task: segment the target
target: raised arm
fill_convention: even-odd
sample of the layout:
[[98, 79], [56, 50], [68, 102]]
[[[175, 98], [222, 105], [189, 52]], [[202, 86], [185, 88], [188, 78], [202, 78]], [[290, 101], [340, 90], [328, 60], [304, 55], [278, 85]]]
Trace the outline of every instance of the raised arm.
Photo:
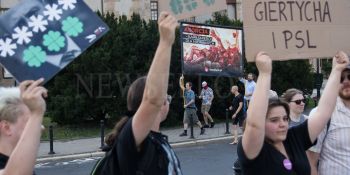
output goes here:
[[179, 85], [182, 91], [186, 90], [185, 89], [184, 82], [184, 76], [182, 75], [179, 80]]
[[36, 81], [25, 81], [20, 84], [21, 97], [25, 104], [29, 109], [29, 117], [24, 129], [18, 142], [16, 146], [11, 154], [9, 159], [5, 168], [1, 173], [3, 175], [31, 175], [33, 172], [36, 160], [36, 158], [40, 142], [41, 132], [41, 126], [43, 118], [46, 108], [46, 104], [43, 98], [47, 96], [47, 90], [43, 87], [39, 86], [43, 81], [43, 79], [40, 79]]
[[256, 89], [253, 94], [252, 100], [251, 101], [247, 112], [246, 127], [245, 131], [242, 138], [242, 143], [243, 149], [248, 159], [254, 159], [259, 153], [262, 148], [265, 136], [265, 123], [268, 104], [268, 98], [270, 87], [272, 67], [272, 62], [270, 57], [264, 52], [259, 52], [256, 57], [256, 65], [259, 71], [259, 75], [257, 80]]
[[324, 128], [329, 120], [335, 107], [336, 101], [340, 86], [340, 79], [342, 71], [344, 70], [349, 63], [349, 59], [346, 53], [342, 52], [338, 52], [334, 58], [333, 59], [333, 65], [332, 70], [325, 88], [319, 102], [317, 110], [309, 117], [308, 123], [308, 127], [310, 139], [313, 143], [315, 141], [317, 137], [321, 132]]
[[175, 39], [175, 30], [178, 24], [176, 18], [166, 12], [161, 12], [158, 22], [158, 25], [160, 37], [158, 46], [149, 71], [147, 76], [145, 88], [143, 98], [141, 104], [139, 108], [135, 114], [132, 122], [132, 126], [135, 139], [136, 143], [136, 147], [140, 145], [149, 133], [165, 101], [168, 88], [169, 69], [170, 65], [172, 45]]

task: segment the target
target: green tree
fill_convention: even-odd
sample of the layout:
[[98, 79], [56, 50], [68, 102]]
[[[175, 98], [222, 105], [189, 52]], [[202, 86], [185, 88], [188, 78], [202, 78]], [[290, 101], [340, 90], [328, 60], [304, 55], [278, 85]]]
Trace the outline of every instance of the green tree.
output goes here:
[[113, 119], [117, 119], [126, 112], [126, 98], [127, 90], [132, 81], [138, 77], [146, 74], [154, 54], [158, 38], [157, 26], [155, 22], [146, 23], [137, 15], [133, 15], [130, 20], [123, 16], [116, 18], [113, 13], [107, 13], [103, 18], [111, 30], [101, 39], [88, 49], [47, 84], [50, 93], [48, 105], [48, 111], [53, 120], [60, 124], [74, 124], [93, 119], [98, 120], [103, 119], [107, 112]]
[[[79, 124], [86, 121], [103, 119], [107, 112], [112, 117], [113, 121], [116, 120], [126, 112], [126, 97], [128, 88], [132, 81], [141, 76], [146, 75], [158, 44], [159, 35], [157, 23], [153, 21], [146, 22], [137, 15], [133, 15], [129, 20], [125, 16], [117, 17], [112, 13], [107, 13], [102, 18], [110, 28], [110, 31], [50, 81], [47, 85], [49, 90], [48, 109], [49, 116], [56, 122], [60, 124]], [[272, 79], [272, 88], [280, 94], [285, 90], [292, 87], [298, 88], [310, 93], [313, 83], [310, 64], [306, 61], [286, 61], [282, 62], [274, 62], [274, 69]], [[228, 106], [232, 98], [229, 90], [232, 85], [238, 84], [243, 92], [243, 85], [239, 82], [237, 78], [223, 77], [204, 77], [193, 75], [186, 75], [185, 80], [193, 82], [193, 89], [197, 95], [200, 93], [201, 83], [204, 79], [213, 89], [216, 97], [214, 100], [211, 114], [216, 118], [225, 118], [225, 110]], [[173, 100], [168, 117], [164, 125], [172, 125], [181, 123], [183, 116], [183, 101], [178, 83], [179, 78], [182, 72], [181, 61], [181, 44], [178, 30], [172, 52], [171, 69], [168, 94], [173, 95]], [[211, 24], [236, 27], [242, 27], [242, 22], [237, 20], [230, 20], [226, 15], [219, 13], [215, 13], [212, 20], [206, 23]], [[247, 63], [244, 57], [244, 72], [249, 72], [258, 73], [254, 63]], [[197, 106], [200, 106], [200, 100], [197, 99]], [[197, 113], [201, 116], [200, 112]]]

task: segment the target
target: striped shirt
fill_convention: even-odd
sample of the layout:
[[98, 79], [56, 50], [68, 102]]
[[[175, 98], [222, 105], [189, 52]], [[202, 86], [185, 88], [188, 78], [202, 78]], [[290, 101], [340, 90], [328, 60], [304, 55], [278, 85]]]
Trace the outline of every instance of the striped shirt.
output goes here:
[[202, 105], [211, 105], [212, 100], [214, 97], [213, 90], [209, 87], [206, 89], [203, 88], [201, 92], [202, 101]]
[[318, 137], [318, 142], [311, 150], [320, 154], [318, 171], [320, 175], [341, 175], [350, 174], [350, 109], [345, 106], [342, 100], [338, 97], [335, 109], [332, 114], [331, 121], [327, 135], [326, 132], [327, 126]]

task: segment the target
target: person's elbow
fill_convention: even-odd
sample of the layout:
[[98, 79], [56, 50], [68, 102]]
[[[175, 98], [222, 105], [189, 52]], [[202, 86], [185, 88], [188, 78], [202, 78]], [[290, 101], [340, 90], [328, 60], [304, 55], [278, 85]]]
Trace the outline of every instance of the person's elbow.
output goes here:
[[145, 89], [144, 95], [142, 101], [142, 103], [145, 103], [155, 107], [161, 108], [161, 107], [164, 103], [165, 99], [165, 95], [163, 99], [163, 95], [159, 95], [159, 93], [150, 92], [146, 90]]

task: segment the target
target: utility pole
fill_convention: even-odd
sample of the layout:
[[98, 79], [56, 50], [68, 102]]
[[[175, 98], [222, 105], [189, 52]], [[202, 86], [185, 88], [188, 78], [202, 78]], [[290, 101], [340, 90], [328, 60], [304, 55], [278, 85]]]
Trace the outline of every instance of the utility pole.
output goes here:
[[[101, 11], [103, 17], [104, 15], [104, 2], [103, 1], [105, 0], [101, 0]], [[1, 1], [2, 0], [0, 0], [0, 1]]]
[[317, 96], [318, 101], [320, 97], [320, 91], [322, 84], [322, 82], [323, 78], [321, 73], [320, 72], [320, 60], [318, 57], [317, 62], [317, 71], [316, 80]]

